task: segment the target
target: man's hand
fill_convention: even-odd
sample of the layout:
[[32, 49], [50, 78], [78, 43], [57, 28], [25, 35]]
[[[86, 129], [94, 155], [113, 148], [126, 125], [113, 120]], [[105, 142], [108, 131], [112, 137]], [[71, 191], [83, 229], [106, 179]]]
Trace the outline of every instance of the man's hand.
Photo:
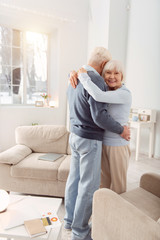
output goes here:
[[128, 141], [130, 140], [130, 128], [128, 126], [124, 126], [123, 125], [124, 129], [121, 135], [120, 136]]
[[69, 79], [70, 83], [73, 88], [77, 88], [76, 87], [78, 83], [77, 78], [78, 80], [78, 75], [76, 71], [75, 72], [74, 70], [70, 72], [70, 76]]
[[74, 72], [74, 70], [70, 72], [70, 76], [69, 79], [70, 83], [73, 88], [77, 88], [76, 87], [78, 83], [77, 78], [78, 80], [78, 75], [82, 73], [87, 73], [87, 72], [84, 68], [80, 68], [77, 73], [75, 70]]

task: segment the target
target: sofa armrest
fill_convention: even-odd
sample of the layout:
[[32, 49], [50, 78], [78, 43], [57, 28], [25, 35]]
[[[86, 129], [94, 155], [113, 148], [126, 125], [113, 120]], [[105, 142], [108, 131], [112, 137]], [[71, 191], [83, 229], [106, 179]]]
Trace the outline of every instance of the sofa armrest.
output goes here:
[[152, 240], [156, 240], [160, 239], [160, 228], [158, 223], [144, 214], [134, 206], [125, 200], [119, 195], [112, 191], [108, 189], [100, 189], [95, 192], [93, 199], [93, 203], [92, 226], [92, 236], [94, 240]]
[[143, 175], [142, 176], [140, 180], [140, 187], [144, 189], [149, 192], [150, 192], [160, 198], [160, 176], [159, 174], [151, 173], [147, 173]]
[[28, 147], [24, 145], [15, 145], [15, 146], [10, 148], [7, 150], [0, 153], [0, 163], [9, 164], [14, 164], [12, 165], [16, 164], [22, 160], [32, 152], [32, 150]]

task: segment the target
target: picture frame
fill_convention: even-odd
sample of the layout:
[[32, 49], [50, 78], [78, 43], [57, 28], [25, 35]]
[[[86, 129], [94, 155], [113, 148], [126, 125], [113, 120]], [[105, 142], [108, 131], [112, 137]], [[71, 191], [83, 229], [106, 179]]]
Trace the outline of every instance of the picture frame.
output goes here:
[[43, 101], [35, 101], [35, 106], [38, 107], [43, 107]]

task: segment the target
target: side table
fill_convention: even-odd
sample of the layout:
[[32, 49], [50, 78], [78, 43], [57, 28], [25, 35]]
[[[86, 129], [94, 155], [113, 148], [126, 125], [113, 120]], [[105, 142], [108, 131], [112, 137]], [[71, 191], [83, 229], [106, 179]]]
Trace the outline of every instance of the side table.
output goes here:
[[141, 129], [144, 128], [148, 128], [150, 129], [149, 146], [149, 155], [147, 155], [151, 158], [153, 156], [153, 152], [154, 138], [154, 124], [156, 123], [149, 121], [145, 122], [141, 121], [133, 122], [135, 121], [129, 121], [129, 126], [132, 128], [136, 128], [137, 130], [136, 148], [136, 155], [135, 160], [138, 161], [140, 146], [140, 137]]

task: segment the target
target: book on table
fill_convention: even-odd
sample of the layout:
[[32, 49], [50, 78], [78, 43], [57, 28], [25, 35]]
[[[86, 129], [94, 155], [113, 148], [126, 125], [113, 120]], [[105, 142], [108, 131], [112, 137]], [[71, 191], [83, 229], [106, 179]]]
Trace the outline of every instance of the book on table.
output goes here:
[[47, 233], [47, 231], [43, 224], [44, 223], [40, 220], [42, 219], [34, 219], [30, 220], [24, 221], [24, 225], [26, 229], [26, 230], [30, 236], [31, 237], [36, 237]]
[[42, 215], [41, 219], [43, 223], [43, 224], [48, 231], [53, 228], [61, 225], [61, 223], [57, 215], [54, 211], [50, 210], [47, 211], [42, 214]]

